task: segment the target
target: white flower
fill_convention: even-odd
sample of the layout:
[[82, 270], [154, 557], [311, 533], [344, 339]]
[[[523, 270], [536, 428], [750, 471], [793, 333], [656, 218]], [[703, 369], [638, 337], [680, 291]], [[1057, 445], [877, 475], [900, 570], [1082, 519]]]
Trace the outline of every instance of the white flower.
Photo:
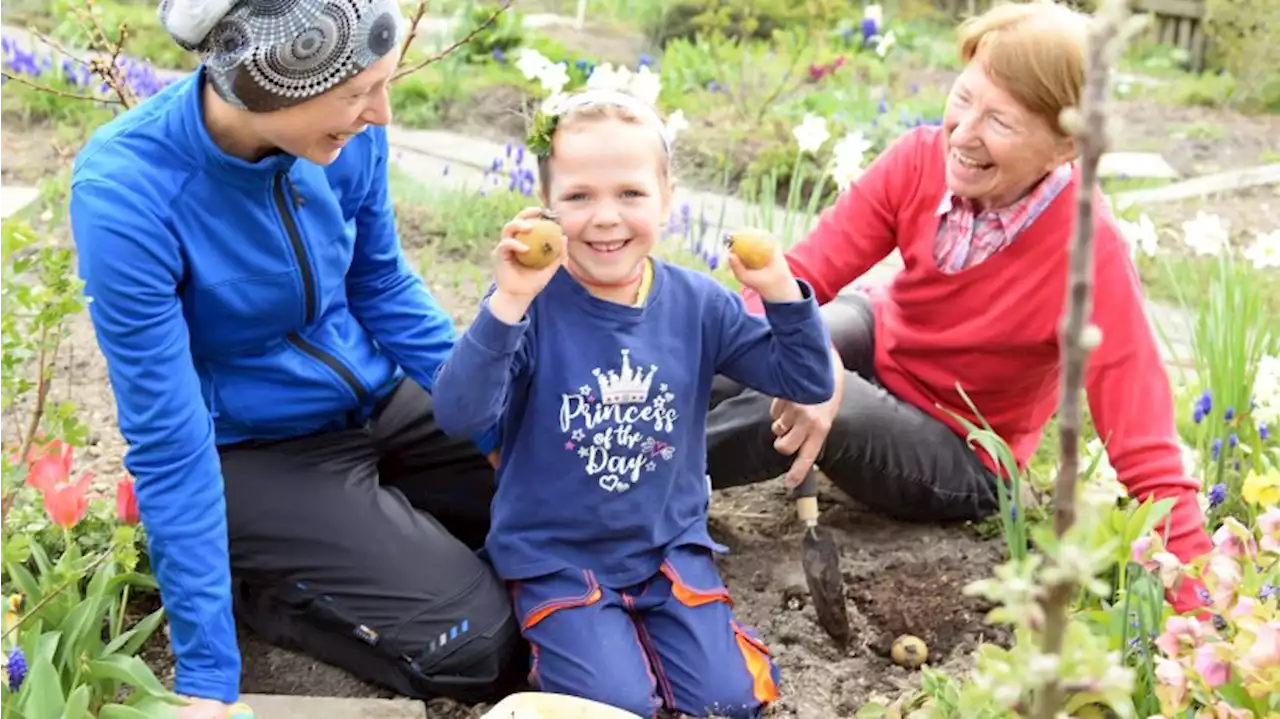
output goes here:
[[654, 73], [647, 65], [640, 68], [630, 79], [628, 92], [649, 105], [656, 105], [661, 89], [661, 80], [659, 75]]
[[551, 61], [535, 49], [527, 48], [522, 48], [515, 64], [518, 70], [523, 74], [526, 79], [531, 80], [538, 78], [543, 72], [547, 66], [551, 65]]
[[1254, 412], [1256, 418], [1263, 423], [1272, 424], [1280, 420], [1280, 356], [1270, 355], [1261, 358], [1257, 364], [1253, 390], [1253, 398], [1256, 405]]
[[568, 96], [561, 92], [554, 92], [545, 99], [541, 104], [541, 112], [547, 115], [559, 115], [561, 104], [566, 101]]
[[626, 92], [630, 83], [631, 75], [629, 68], [622, 66], [615, 70], [612, 63], [603, 63], [594, 67], [586, 82], [586, 88], [593, 90]]
[[1228, 247], [1229, 233], [1226, 223], [1217, 215], [1198, 211], [1194, 219], [1183, 222], [1184, 243], [1199, 255], [1214, 256], [1221, 254]]
[[877, 4], [868, 4], [864, 11], [864, 19], [869, 19], [874, 21], [877, 27], [880, 27], [883, 22], [883, 11], [881, 5]]
[[544, 67], [538, 75], [539, 80], [546, 91], [553, 95], [560, 93], [570, 80], [566, 63], [562, 62], [561, 63], [549, 64]]
[[1280, 268], [1280, 230], [1275, 230], [1269, 233], [1258, 232], [1254, 243], [1245, 250], [1244, 257], [1252, 263], [1255, 268], [1261, 270], [1269, 268]]
[[1111, 464], [1100, 439], [1095, 438], [1087, 443], [1081, 463], [1082, 472], [1096, 458], [1098, 462], [1091, 476], [1083, 484], [1081, 495], [1082, 501], [1091, 506], [1101, 509], [1108, 509], [1115, 506], [1116, 502], [1128, 497], [1128, 490], [1118, 481], [1118, 476]]
[[862, 162], [866, 151], [872, 147], [872, 143], [858, 130], [846, 135], [833, 146], [833, 158], [830, 173], [840, 190], [844, 191], [862, 175]]
[[689, 124], [682, 110], [677, 110], [668, 117], [665, 128], [665, 133], [668, 144], [673, 143], [677, 135], [688, 128]]
[[879, 57], [884, 58], [891, 47], [895, 44], [896, 40], [894, 32], [890, 30], [881, 37], [876, 47], [876, 52]]
[[807, 112], [802, 123], [793, 129], [793, 135], [797, 141], [801, 152], [815, 154], [830, 137], [825, 118], [816, 116]]
[[1130, 247], [1131, 257], [1136, 257], [1139, 250], [1148, 257], [1155, 256], [1158, 251], [1158, 237], [1156, 229], [1149, 216], [1144, 212], [1136, 222], [1132, 222], [1122, 219], [1119, 222], [1122, 235]]

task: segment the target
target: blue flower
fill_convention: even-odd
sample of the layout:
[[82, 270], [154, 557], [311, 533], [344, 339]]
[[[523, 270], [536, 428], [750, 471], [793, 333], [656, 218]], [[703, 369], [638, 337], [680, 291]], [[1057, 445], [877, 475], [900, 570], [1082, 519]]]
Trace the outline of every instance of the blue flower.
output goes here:
[[1228, 442], [1229, 447], [1234, 449], [1238, 443], [1238, 438], [1237, 434], [1233, 432], [1229, 435]]
[[493, 59], [500, 64], [506, 62], [505, 54], [501, 48], [495, 48], [492, 53]]
[[1269, 428], [1268, 424], [1264, 422], [1259, 424], [1258, 429], [1259, 436], [1262, 441], [1267, 441], [1269, 434]]
[[642, 54], [637, 65], [637, 69], [639, 69], [647, 67], [651, 67], [652, 63], [651, 57], [647, 54]]
[[8, 675], [8, 685], [11, 693], [17, 693], [20, 689], [26, 677], [28, 669], [25, 656], [22, 649], [16, 646], [8, 655], [5, 667]]
[[1227, 486], [1223, 483], [1218, 483], [1212, 487], [1208, 495], [1211, 509], [1220, 505], [1227, 499]]
[[1217, 461], [1220, 457], [1223, 441], [1219, 438], [1213, 440], [1211, 456], [1214, 461]]
[[864, 45], [868, 43], [871, 39], [879, 34], [879, 28], [874, 18], [867, 17], [862, 20], [860, 27]]
[[1235, 414], [1234, 407], [1229, 407], [1225, 410], [1223, 420], [1229, 422], [1233, 419]]
[[1276, 595], [1280, 595], [1280, 587], [1268, 581], [1262, 587], [1259, 594], [1259, 599], [1265, 601]]

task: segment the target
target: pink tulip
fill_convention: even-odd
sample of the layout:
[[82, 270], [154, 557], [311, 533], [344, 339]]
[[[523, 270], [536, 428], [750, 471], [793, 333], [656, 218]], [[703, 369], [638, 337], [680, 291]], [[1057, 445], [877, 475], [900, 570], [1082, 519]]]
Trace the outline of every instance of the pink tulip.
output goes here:
[[1280, 665], [1280, 620], [1272, 620], [1260, 628], [1250, 649], [1245, 658], [1245, 662], [1261, 673], [1276, 666]]
[[1147, 564], [1149, 554], [1152, 549], [1153, 541], [1153, 537], [1149, 535], [1138, 538], [1131, 543], [1131, 558], [1134, 563], [1143, 565]]
[[1153, 556], [1154, 564], [1158, 567], [1160, 576], [1165, 589], [1175, 589], [1183, 577], [1182, 562], [1174, 555], [1166, 551], [1158, 551]]
[[1260, 542], [1260, 547], [1262, 551], [1280, 555], [1280, 507], [1271, 507], [1258, 518], [1258, 525], [1263, 536]]
[[1236, 619], [1251, 616], [1259, 605], [1254, 598], [1246, 596], [1241, 596], [1237, 598], [1237, 603], [1230, 613], [1231, 617]]
[[1218, 611], [1224, 611], [1233, 604], [1236, 592], [1242, 579], [1242, 571], [1238, 562], [1226, 554], [1214, 553], [1208, 562], [1206, 582], [1209, 586], [1213, 604]]

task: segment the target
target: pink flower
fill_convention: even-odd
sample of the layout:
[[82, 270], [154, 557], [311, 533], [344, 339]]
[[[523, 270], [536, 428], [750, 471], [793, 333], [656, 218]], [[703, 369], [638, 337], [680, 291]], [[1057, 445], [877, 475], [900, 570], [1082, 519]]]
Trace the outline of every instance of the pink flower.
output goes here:
[[1237, 603], [1229, 615], [1233, 618], [1241, 618], [1251, 616], [1254, 612], [1258, 605], [1257, 601], [1254, 598], [1246, 596], [1241, 596], [1237, 598]]
[[1257, 547], [1251, 532], [1233, 517], [1227, 516], [1220, 527], [1213, 533], [1213, 542], [1220, 551], [1235, 559], [1247, 557], [1251, 559], [1256, 555]]
[[1133, 562], [1146, 566], [1149, 554], [1151, 552], [1153, 543], [1153, 537], [1149, 535], [1138, 538], [1131, 543], [1131, 557]]
[[1156, 646], [1169, 658], [1177, 658], [1184, 646], [1190, 648], [1198, 647], [1202, 643], [1203, 635], [1201, 623], [1193, 617], [1188, 617], [1173, 615], [1166, 620], [1165, 630], [1155, 641]]
[[1153, 556], [1154, 564], [1158, 567], [1160, 576], [1163, 584], [1166, 589], [1174, 590], [1183, 578], [1182, 563], [1175, 555], [1166, 551], [1158, 551]]
[[1224, 611], [1233, 604], [1236, 592], [1242, 579], [1242, 571], [1239, 563], [1234, 559], [1226, 554], [1214, 553], [1210, 559], [1207, 568], [1206, 583], [1209, 587], [1213, 604], [1217, 610]]
[[1207, 709], [1197, 713], [1197, 719], [1253, 719], [1253, 715], [1251, 711], [1232, 707], [1225, 702], [1220, 700], [1215, 704], [1211, 710]]
[[1206, 686], [1212, 688], [1222, 685], [1228, 681], [1230, 674], [1230, 664], [1223, 660], [1221, 651], [1226, 645], [1220, 642], [1213, 642], [1201, 646], [1196, 650], [1194, 662], [1194, 669]]
[[1263, 536], [1260, 543], [1262, 551], [1280, 555], [1280, 507], [1271, 507], [1258, 518], [1257, 522]]
[[1280, 620], [1273, 620], [1261, 626], [1250, 649], [1245, 658], [1245, 663], [1262, 673], [1269, 669], [1280, 665]]
[[1155, 690], [1163, 711], [1170, 714], [1176, 714], [1182, 707], [1187, 695], [1187, 679], [1183, 668], [1178, 662], [1161, 657], [1155, 657], [1155, 675], [1157, 682]]

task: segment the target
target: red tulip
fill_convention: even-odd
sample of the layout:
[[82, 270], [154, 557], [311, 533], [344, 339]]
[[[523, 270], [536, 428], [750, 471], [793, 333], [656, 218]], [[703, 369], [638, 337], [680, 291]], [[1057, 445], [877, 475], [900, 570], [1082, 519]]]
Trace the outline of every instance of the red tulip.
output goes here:
[[72, 470], [73, 448], [57, 440], [53, 440], [38, 451], [34, 446], [29, 453], [27, 483], [44, 493], [54, 486], [68, 481]]
[[128, 478], [118, 480], [116, 487], [116, 509], [118, 518], [123, 524], [133, 525], [138, 523], [140, 519], [137, 498], [134, 487], [134, 481]]
[[46, 512], [54, 523], [65, 529], [73, 528], [86, 514], [89, 502], [86, 493], [94, 476], [92, 472], [85, 472], [75, 483], [63, 482], [54, 485], [44, 490], [44, 501]]

